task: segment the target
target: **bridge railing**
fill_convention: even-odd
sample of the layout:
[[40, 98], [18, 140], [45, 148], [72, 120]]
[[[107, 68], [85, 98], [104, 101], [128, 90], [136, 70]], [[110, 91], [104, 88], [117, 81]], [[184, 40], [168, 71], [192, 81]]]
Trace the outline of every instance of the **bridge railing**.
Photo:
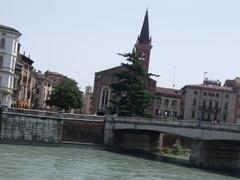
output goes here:
[[[154, 119], [149, 119], [138, 117], [112, 117], [112, 121], [114, 122], [131, 123], [137, 124], [142, 125], [140, 124], [151, 125], [160, 125], [167, 126], [184, 127], [188, 127], [202, 129], [209, 129], [220, 130], [235, 131], [240, 132], [240, 125], [236, 124], [218, 123], [207, 122], [192, 120], [182, 120], [164, 119], [159, 119], [152, 118]], [[111, 119], [110, 117], [109, 120]]]

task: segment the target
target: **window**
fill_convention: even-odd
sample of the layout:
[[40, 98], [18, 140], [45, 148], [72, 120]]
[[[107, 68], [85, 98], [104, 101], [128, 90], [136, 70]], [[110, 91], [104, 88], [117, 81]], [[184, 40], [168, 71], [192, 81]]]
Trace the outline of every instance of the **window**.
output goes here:
[[13, 52], [16, 53], [17, 42], [14, 43]]
[[217, 92], [216, 97], [219, 97], [219, 94]]
[[197, 95], [199, 93], [196, 91], [194, 91], [194, 95]]
[[158, 107], [161, 106], [161, 98], [159, 98], [156, 100], [156, 104]]
[[172, 107], [175, 108], [176, 108], [177, 104], [177, 102], [178, 101], [174, 100], [172, 102]]
[[195, 119], [195, 111], [192, 111], [192, 118]]
[[169, 117], [170, 113], [168, 110], [165, 110], [164, 113], [164, 117]]
[[167, 99], [165, 99], [164, 104], [164, 106], [168, 106], [169, 104], [169, 100]]
[[228, 108], [228, 103], [225, 103], [224, 108], [226, 111]]
[[208, 95], [208, 96], [212, 97], [215, 96], [215, 93], [213, 93], [209, 92]]
[[204, 92], [204, 96], [207, 96], [207, 92]]
[[11, 82], [10, 87], [13, 88], [14, 80], [13, 76], [11, 79]]
[[162, 114], [160, 109], [156, 109], [155, 111], [155, 115], [160, 116], [162, 115], [160, 114]]
[[227, 120], [227, 114], [224, 114], [223, 117], [223, 122], [226, 122]]
[[3, 67], [3, 56], [0, 56], [0, 67]]
[[5, 48], [5, 40], [6, 39], [2, 38], [0, 40], [0, 48], [3, 49]]
[[105, 109], [108, 105], [108, 104], [110, 97], [110, 91], [108, 87], [103, 87], [101, 95], [100, 108]]
[[205, 110], [206, 106], [206, 100], [204, 100], [203, 103], [203, 107]]
[[145, 52], [143, 51], [142, 50], [139, 54], [140, 61], [141, 60], [145, 60], [146, 56]]
[[173, 117], [177, 117], [177, 112], [175, 111], [173, 111]]
[[212, 109], [212, 101], [210, 101], [209, 104], [209, 109]]
[[229, 98], [229, 95], [227, 94], [224, 96], [227, 98]]
[[218, 102], [215, 102], [215, 109], [218, 110]]
[[197, 102], [196, 99], [193, 99], [193, 106], [196, 106]]
[[0, 86], [2, 86], [2, 77], [0, 75]]

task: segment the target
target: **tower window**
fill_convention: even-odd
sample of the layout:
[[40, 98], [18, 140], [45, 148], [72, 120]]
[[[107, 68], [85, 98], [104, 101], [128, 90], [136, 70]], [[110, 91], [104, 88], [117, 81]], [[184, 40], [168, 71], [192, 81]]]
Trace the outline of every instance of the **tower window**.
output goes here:
[[139, 54], [140, 61], [141, 60], [145, 60], [146, 56], [145, 52], [143, 51], [142, 50]]

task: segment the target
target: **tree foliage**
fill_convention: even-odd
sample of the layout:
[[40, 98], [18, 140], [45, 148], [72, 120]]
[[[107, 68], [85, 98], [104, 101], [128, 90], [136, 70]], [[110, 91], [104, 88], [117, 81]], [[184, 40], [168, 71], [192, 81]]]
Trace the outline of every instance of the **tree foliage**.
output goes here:
[[113, 75], [118, 78], [118, 82], [111, 85], [112, 91], [112, 97], [110, 101], [112, 105], [111, 109], [112, 109], [113, 113], [117, 113], [120, 116], [139, 116], [141, 117], [149, 115], [147, 109], [150, 103], [154, 96], [146, 87], [144, 82], [154, 74], [148, 74], [144, 69], [140, 63], [139, 57], [134, 53], [118, 54], [126, 58], [127, 63], [120, 63], [126, 69]]
[[73, 80], [66, 77], [63, 77], [65, 78], [61, 81], [54, 87], [53, 88], [52, 94], [49, 96], [47, 101], [45, 103], [51, 106], [55, 106], [65, 110], [65, 112], [70, 109], [81, 109], [83, 105], [83, 100], [82, 93], [79, 89], [77, 85], [77, 82]]

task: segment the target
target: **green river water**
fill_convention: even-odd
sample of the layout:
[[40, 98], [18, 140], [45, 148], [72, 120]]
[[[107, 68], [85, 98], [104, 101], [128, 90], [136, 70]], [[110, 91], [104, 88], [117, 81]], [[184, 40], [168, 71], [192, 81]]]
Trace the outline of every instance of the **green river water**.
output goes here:
[[6, 145], [0, 144], [0, 179], [3, 180], [96, 180], [146, 180], [222, 180], [239, 180], [240, 178], [238, 178], [227, 176], [192, 168], [188, 168], [176, 165], [133, 157], [126, 155], [118, 154], [100, 150], [85, 148], [70, 148], [62, 147], [58, 148], [50, 147], [25, 146], [15, 145]]

